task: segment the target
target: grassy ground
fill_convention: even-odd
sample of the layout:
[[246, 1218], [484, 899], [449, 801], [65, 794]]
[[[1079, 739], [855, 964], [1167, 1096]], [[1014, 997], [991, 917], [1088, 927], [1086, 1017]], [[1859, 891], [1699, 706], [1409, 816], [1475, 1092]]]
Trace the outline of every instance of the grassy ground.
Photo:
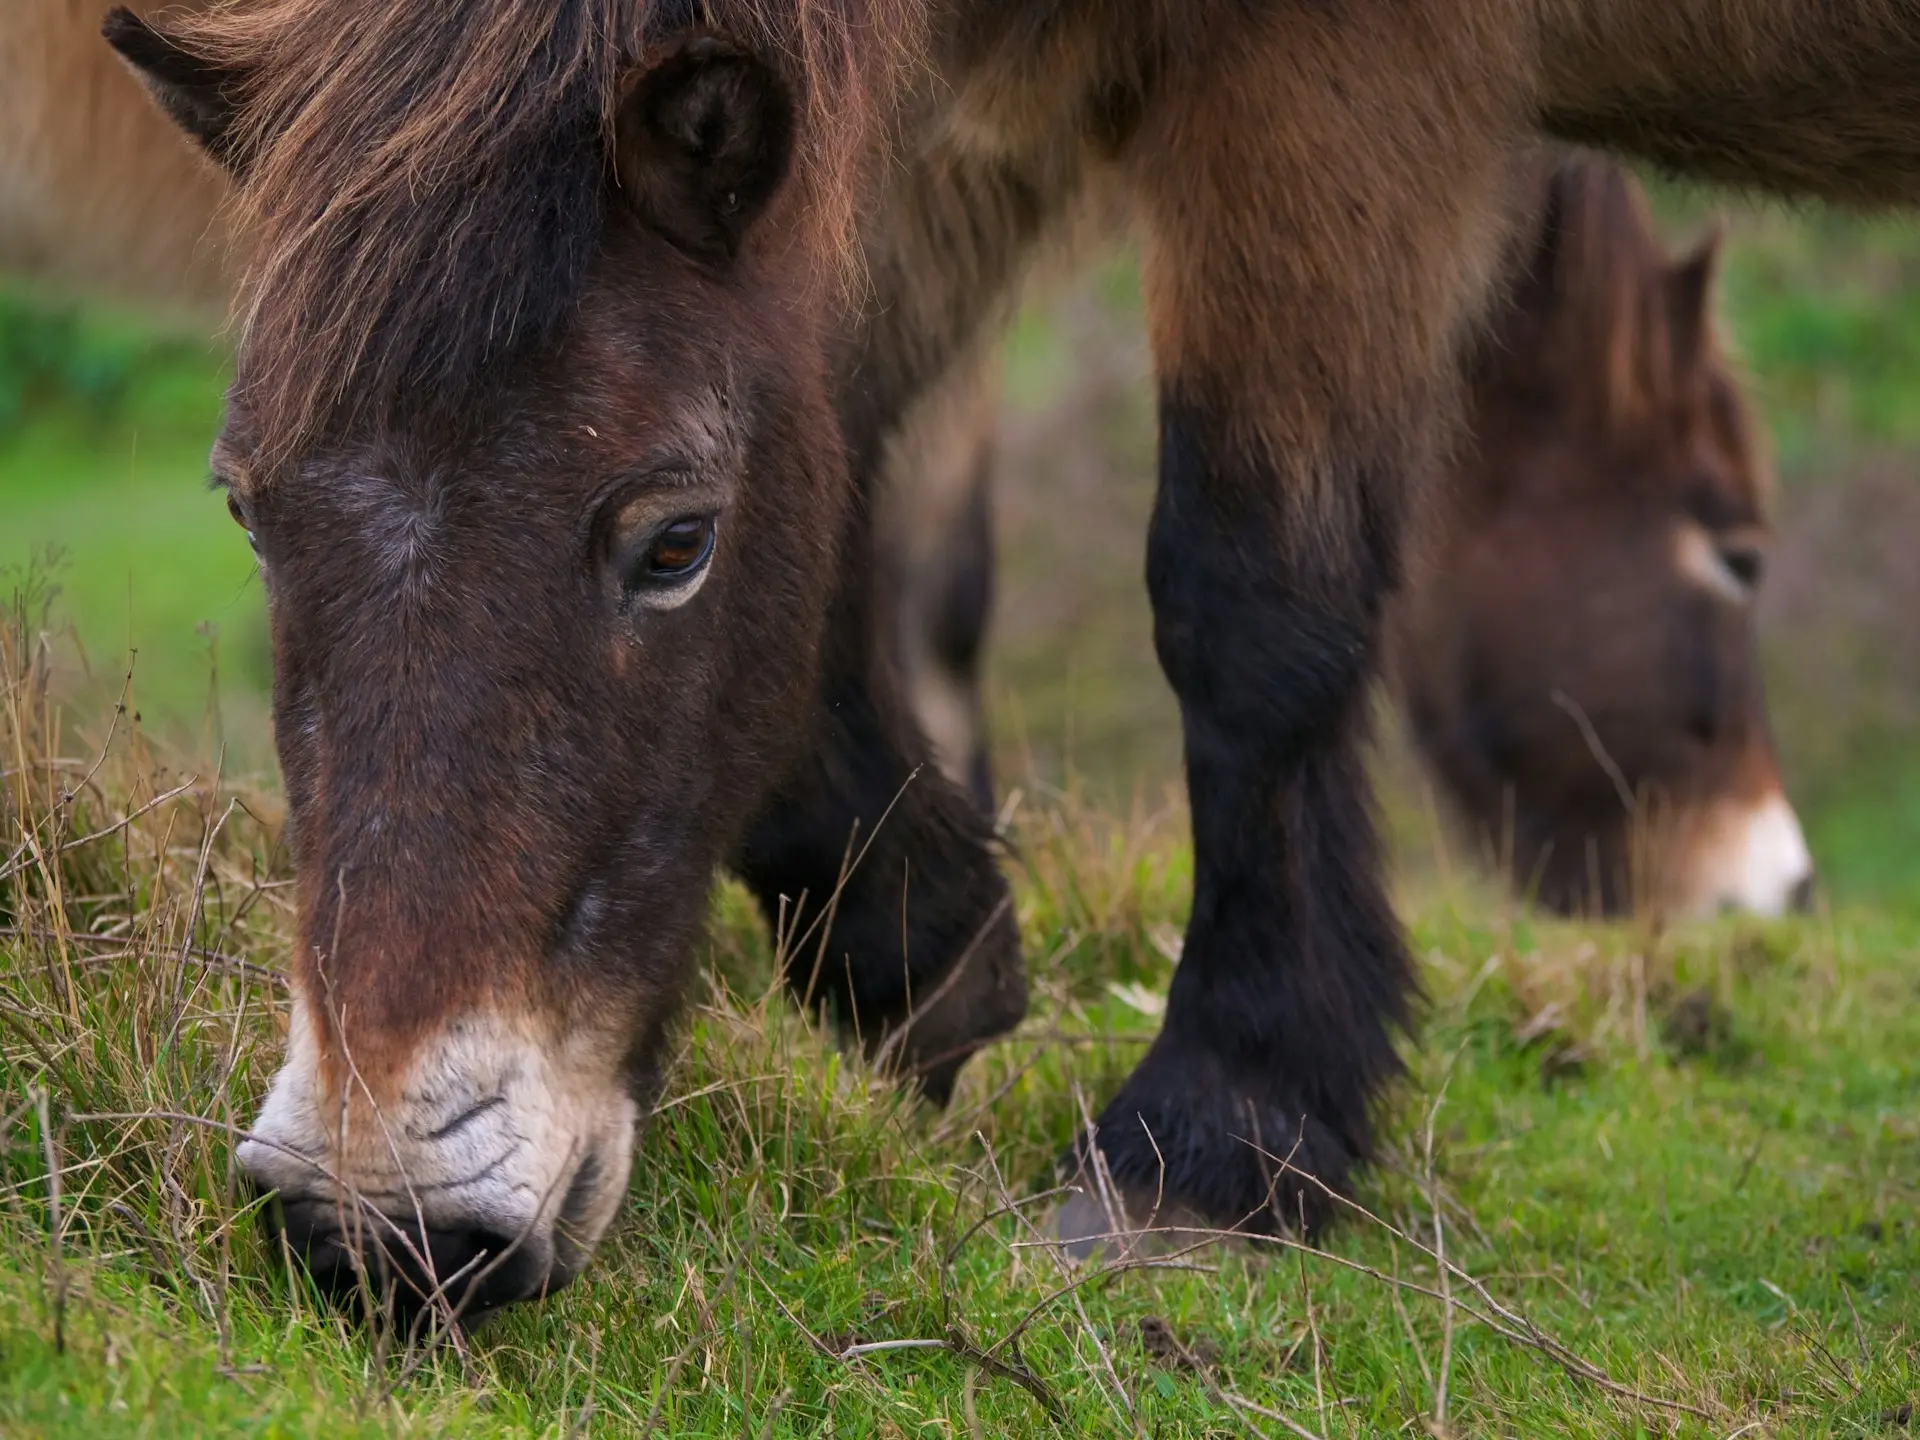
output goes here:
[[1387, 1156], [1325, 1248], [1205, 1246], [1143, 1265], [1068, 1266], [1040, 1242], [1057, 1154], [1154, 1030], [1189, 878], [1176, 810], [1112, 817], [1065, 797], [1017, 806], [1019, 914], [1038, 988], [1030, 1023], [972, 1067], [949, 1114], [924, 1114], [879, 1088], [779, 1001], [768, 946], [737, 890], [718, 892], [701, 994], [672, 1089], [643, 1142], [627, 1212], [584, 1281], [547, 1304], [502, 1317], [455, 1349], [350, 1329], [280, 1273], [232, 1174], [228, 1128], [250, 1116], [277, 1048], [287, 901], [272, 793], [190, 784], [125, 727], [104, 752], [64, 731], [13, 666], [0, 728], [7, 777], [0, 877], [0, 1434], [660, 1434], [709, 1436], [1495, 1434], [1875, 1435], [1901, 1433], [1920, 1380], [1920, 931], [1869, 914], [1666, 933], [1546, 925], [1504, 911], [1465, 885], [1421, 897], [1414, 930], [1430, 1011], [1389, 1110]]

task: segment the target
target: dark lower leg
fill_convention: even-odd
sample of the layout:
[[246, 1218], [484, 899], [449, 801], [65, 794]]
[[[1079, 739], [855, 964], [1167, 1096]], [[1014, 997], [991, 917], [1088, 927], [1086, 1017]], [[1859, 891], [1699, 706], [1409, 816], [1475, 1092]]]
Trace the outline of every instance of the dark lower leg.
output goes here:
[[1394, 577], [1397, 476], [1354, 473], [1341, 481], [1354, 523], [1346, 527], [1289, 503], [1281, 478], [1233, 451], [1214, 415], [1176, 398], [1163, 405], [1161, 486], [1150, 536], [1148, 571], [1160, 660], [1182, 704], [1195, 852], [1194, 906], [1160, 1037], [1097, 1122], [1104, 1161], [1136, 1207], [1153, 1196], [1214, 1223], [1265, 1228], [1324, 1219], [1331, 1204], [1322, 1185], [1338, 1191], [1372, 1147], [1372, 1105], [1398, 1068], [1393, 1033], [1407, 1016], [1412, 974], [1384, 889], [1361, 752], [1380, 605]]
[[[1368, 683], [1374, 670], [1381, 608], [1396, 579], [1404, 489], [1427, 470], [1453, 385], [1454, 356], [1498, 248], [1508, 119], [1497, 96], [1484, 114], [1462, 101], [1484, 57], [1418, 7], [1320, 7], [1297, 25], [1249, 15], [1241, 32], [1169, 62], [1125, 164], [1143, 232], [1143, 291], [1162, 397], [1160, 485], [1147, 562], [1160, 661], [1181, 703], [1195, 847], [1194, 909], [1159, 1037], [1097, 1121], [1097, 1144], [1123, 1188], [1223, 1224], [1314, 1224], [1372, 1149], [1374, 1106], [1399, 1067], [1394, 1043], [1412, 1003], [1412, 970], [1387, 899], [1362, 760]], [[1377, 84], [1382, 44], [1422, 58], [1388, 87]]]

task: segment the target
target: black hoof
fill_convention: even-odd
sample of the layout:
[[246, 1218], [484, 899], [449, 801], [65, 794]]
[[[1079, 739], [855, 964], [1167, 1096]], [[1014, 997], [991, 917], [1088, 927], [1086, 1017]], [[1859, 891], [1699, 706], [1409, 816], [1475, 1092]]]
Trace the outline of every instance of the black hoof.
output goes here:
[[[1244, 1233], [1313, 1232], [1335, 1216], [1356, 1168], [1367, 1156], [1370, 1139], [1364, 1128], [1345, 1134], [1320, 1118], [1304, 1091], [1267, 1077], [1238, 1076], [1201, 1047], [1175, 1045], [1163, 1034], [1095, 1122], [1098, 1163], [1084, 1134], [1062, 1159], [1063, 1169], [1103, 1211], [1124, 1210], [1127, 1230], [1228, 1231]], [[1062, 1240], [1074, 1239], [1065, 1232], [1102, 1217], [1082, 1205], [1062, 1212], [1059, 1225]]]

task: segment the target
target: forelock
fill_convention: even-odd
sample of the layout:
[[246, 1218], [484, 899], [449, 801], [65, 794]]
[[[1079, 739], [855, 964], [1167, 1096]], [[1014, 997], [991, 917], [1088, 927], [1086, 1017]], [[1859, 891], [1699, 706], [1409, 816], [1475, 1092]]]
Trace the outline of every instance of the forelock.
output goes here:
[[573, 311], [599, 243], [609, 176], [609, 142], [622, 74], [654, 43], [693, 22], [732, 36], [781, 67], [804, 102], [800, 165], [826, 249], [849, 250], [856, 191], [882, 136], [895, 76], [917, 56], [923, 0], [394, 0], [373, 0], [347, 14], [330, 0], [265, 0], [220, 6], [169, 26], [176, 38], [240, 76], [242, 181], [236, 192], [237, 222], [251, 258], [240, 301], [245, 360], [240, 392], [271, 459], [289, 455], [332, 426], [389, 423], [419, 410], [461, 414], [504, 363], [552, 341]]

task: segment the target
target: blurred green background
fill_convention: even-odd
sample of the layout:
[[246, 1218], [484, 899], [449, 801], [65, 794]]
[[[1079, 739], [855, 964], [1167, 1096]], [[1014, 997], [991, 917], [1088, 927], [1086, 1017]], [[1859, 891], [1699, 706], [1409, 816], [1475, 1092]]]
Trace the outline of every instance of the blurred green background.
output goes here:
[[229, 356], [223, 343], [208, 334], [157, 327], [132, 312], [81, 306], [15, 285], [0, 292], [0, 566], [15, 580], [31, 561], [57, 583], [61, 652], [77, 699], [93, 700], [130, 682], [130, 702], [149, 729], [211, 755], [226, 741], [232, 766], [257, 771], [269, 762], [264, 702], [270, 675], [262, 592], [248, 545], [207, 483], [207, 452], [218, 427]]
[[[1729, 233], [1720, 309], [1775, 440], [1780, 538], [1761, 612], [1774, 720], [1788, 782], [1834, 901], [1920, 911], [1920, 490], [1920, 226], [1811, 209], [1790, 211], [1655, 185], [1656, 206], [1676, 249], [1720, 219]], [[249, 772], [272, 763], [265, 720], [269, 665], [261, 589], [246, 543], [204, 481], [228, 363], [221, 340], [14, 286], [0, 290], [0, 566], [17, 570], [37, 555], [56, 564], [73, 690], [118, 691], [134, 650], [132, 700], [146, 727]], [[1141, 570], [1154, 450], [1148, 368], [1132, 265], [1123, 253], [1022, 313], [1009, 342], [996, 520], [1003, 562], [990, 681], [1002, 784], [1078, 784], [1114, 803], [1159, 802], [1178, 780], [1178, 727], [1151, 653]], [[1389, 812], [1402, 847], [1431, 845], [1432, 823], [1388, 737]]]

